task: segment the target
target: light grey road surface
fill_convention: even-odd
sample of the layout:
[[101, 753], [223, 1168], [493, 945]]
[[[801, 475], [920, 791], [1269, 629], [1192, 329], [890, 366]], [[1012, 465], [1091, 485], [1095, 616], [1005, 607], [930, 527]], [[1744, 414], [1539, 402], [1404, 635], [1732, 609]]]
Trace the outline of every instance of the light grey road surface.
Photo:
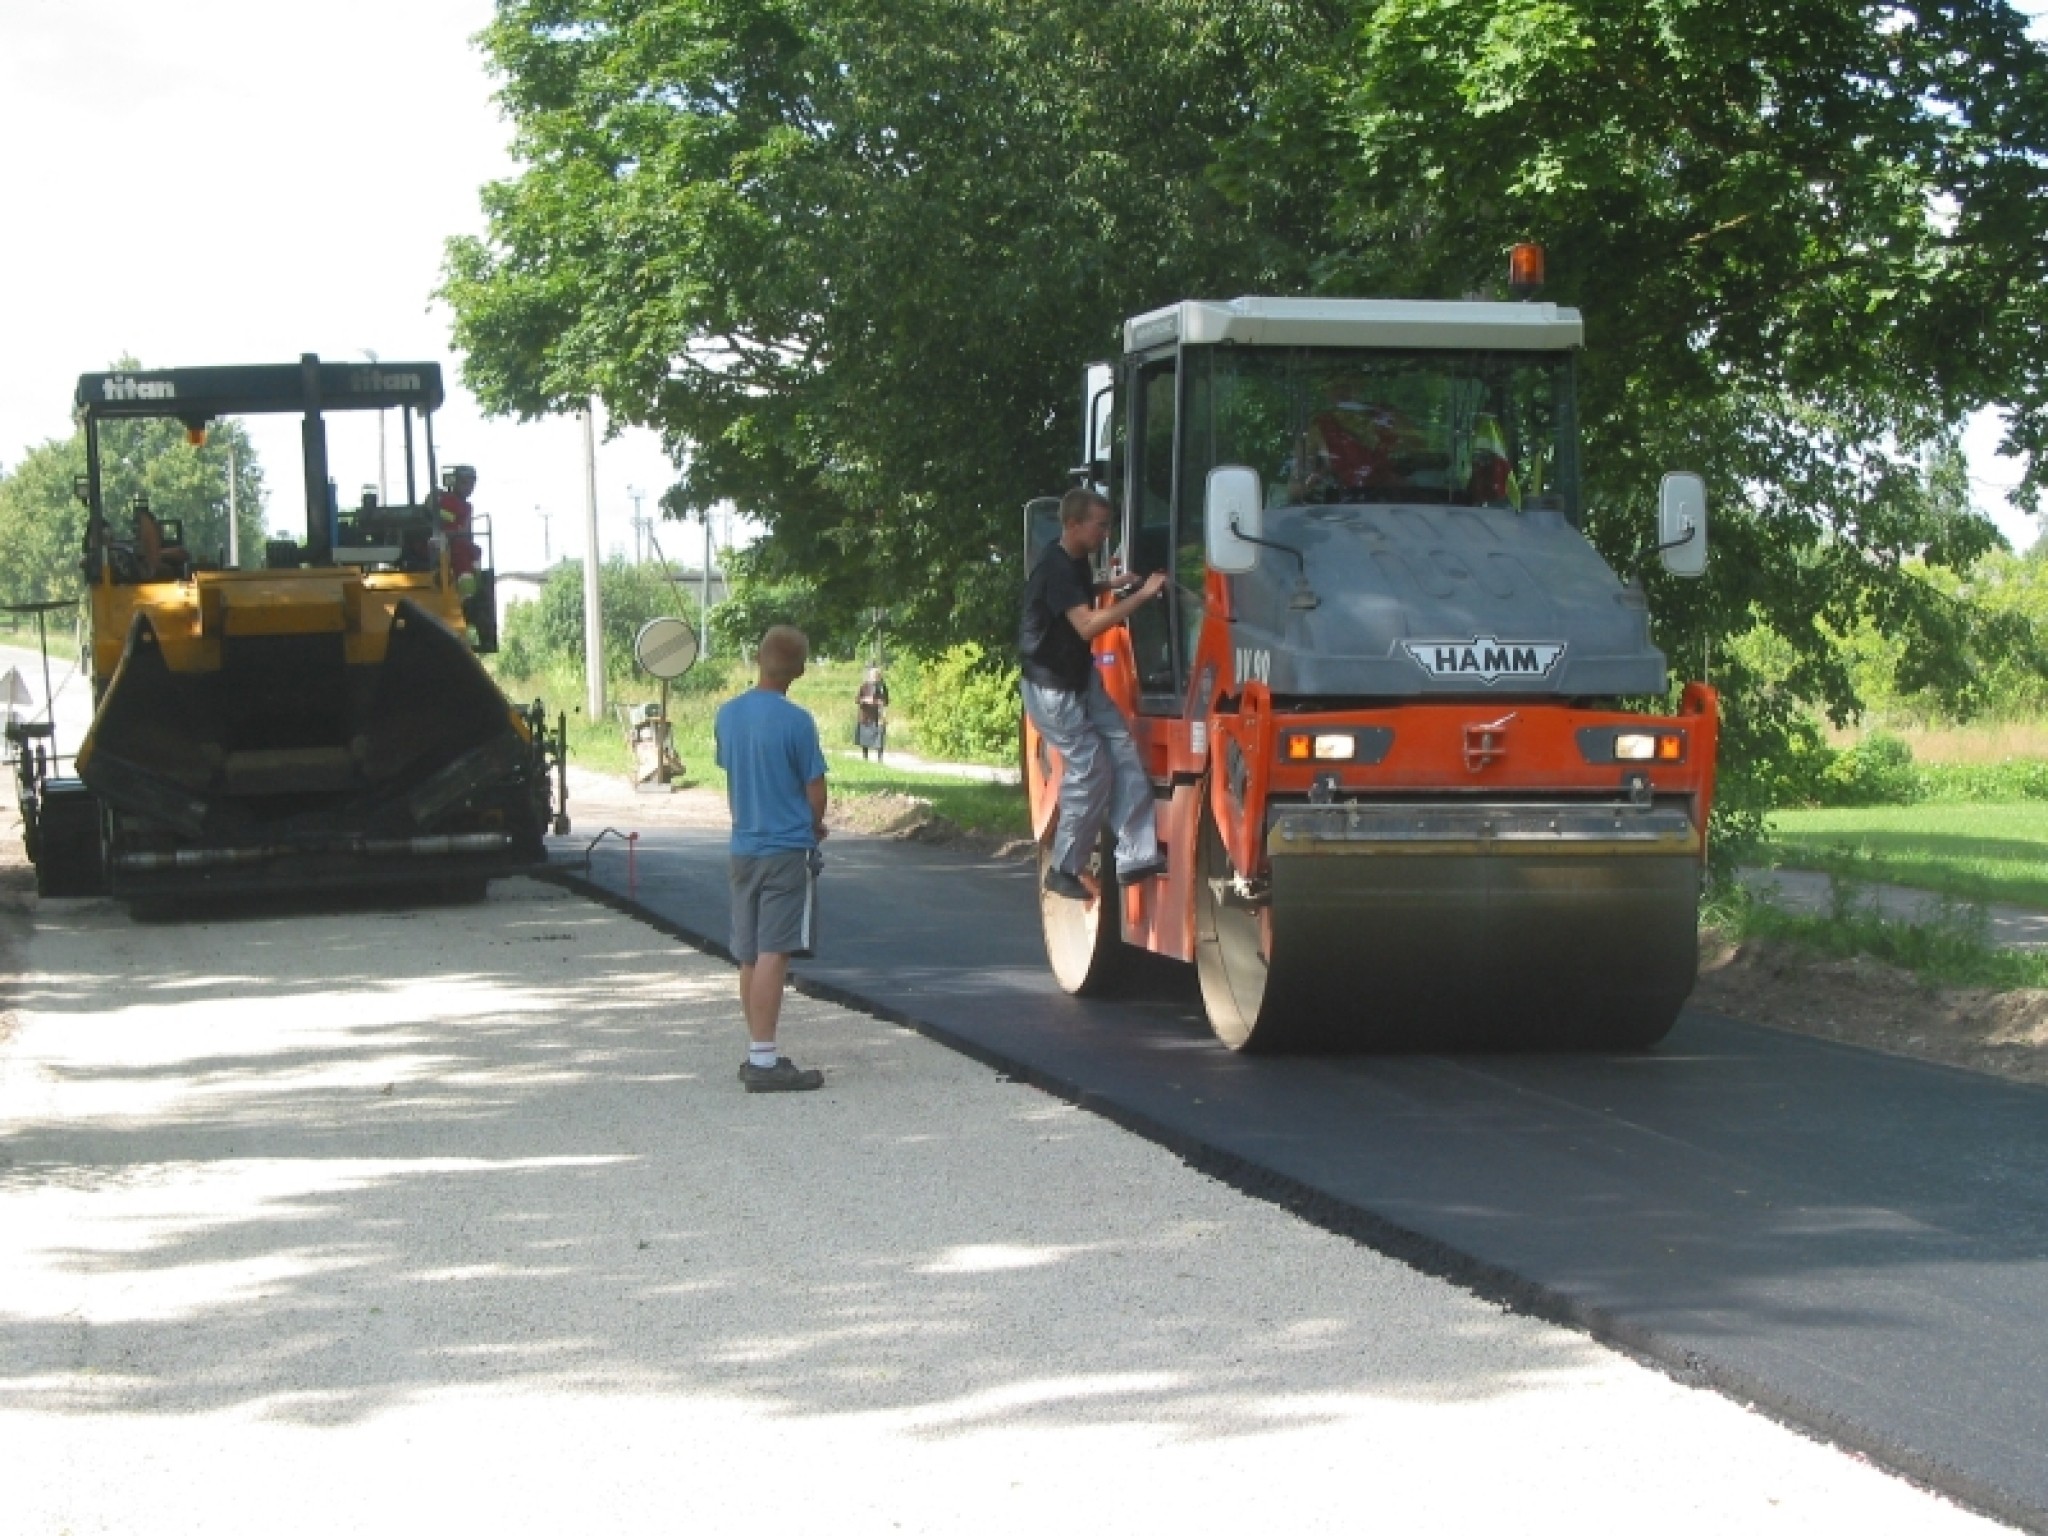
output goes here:
[[[29, 699], [16, 710], [22, 720], [50, 719], [49, 702], [54, 695], [57, 747], [68, 772], [70, 756], [76, 751], [91, 720], [90, 681], [76, 662], [53, 652], [46, 659], [34, 644], [33, 625], [26, 632], [26, 643], [0, 644], [0, 676], [13, 669]], [[53, 640], [71, 638], [71, 623], [64, 614], [51, 615]], [[10, 789], [5, 797], [11, 806], [13, 795]]]
[[1710, 1393], [1687, 1389], [1573, 1333], [1509, 1314], [1199, 1175], [1157, 1147], [893, 1026], [793, 996], [783, 1042], [829, 1075], [822, 1093], [778, 1098], [742, 1094], [731, 969], [562, 890], [511, 880], [478, 907], [138, 926], [106, 903], [49, 903], [11, 920], [13, 1000], [0, 1051], [0, 1521], [7, 1533], [433, 1531], [917, 1532], [1750, 1531], [1962, 1532], [1996, 1527]]
[[[1900, 886], [1862, 883], [1840, 894], [1856, 909], [1870, 911], [1891, 922], [1924, 925], [1968, 923], [1981, 919], [1986, 942], [2019, 950], [2048, 951], [2048, 912], [2006, 905], [1961, 903], [1936, 893]], [[1824, 915], [1836, 909], [1837, 893], [1832, 876], [1823, 872], [1790, 869], [1744, 870], [1742, 880], [1752, 893], [1772, 904], [1796, 912]]]

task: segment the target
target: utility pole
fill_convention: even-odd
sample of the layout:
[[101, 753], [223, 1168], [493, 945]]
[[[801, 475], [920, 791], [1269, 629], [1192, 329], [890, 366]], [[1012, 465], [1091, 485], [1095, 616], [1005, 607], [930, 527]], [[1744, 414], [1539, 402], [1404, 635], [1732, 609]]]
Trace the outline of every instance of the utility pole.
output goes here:
[[[380, 409], [377, 416], [378, 432], [378, 499], [380, 507], [388, 504], [386, 460], [385, 410]], [[374, 366], [380, 362], [379, 354], [368, 349], [358, 349]]]
[[544, 511], [536, 504], [535, 513], [542, 526], [544, 551], [543, 562], [543, 570], [552, 566], [550, 532], [551, 514]]
[[599, 536], [593, 404], [587, 401], [581, 413], [583, 427], [586, 492], [586, 530], [584, 571], [586, 675], [586, 718], [594, 723], [601, 720], [605, 711], [605, 673], [602, 649], [601, 594], [599, 575]]
[[700, 622], [699, 657], [709, 657], [708, 631], [708, 619], [710, 608], [710, 578], [712, 555], [712, 533], [711, 514], [708, 508], [702, 514], [704, 533], [704, 554], [700, 588]]
[[644, 491], [636, 486], [628, 486], [627, 493], [633, 504], [633, 516], [631, 522], [634, 536], [635, 566], [646, 563], [645, 539], [646, 521], [641, 514], [641, 507]]

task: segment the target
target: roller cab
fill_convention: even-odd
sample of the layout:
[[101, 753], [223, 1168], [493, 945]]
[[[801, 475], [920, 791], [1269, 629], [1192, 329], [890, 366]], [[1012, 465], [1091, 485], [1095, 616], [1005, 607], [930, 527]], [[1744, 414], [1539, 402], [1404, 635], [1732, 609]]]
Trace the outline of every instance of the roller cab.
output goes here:
[[[1080, 993], [1107, 986], [1126, 947], [1195, 963], [1211, 1027], [1234, 1049], [1645, 1047], [1667, 1033], [1695, 980], [1697, 919], [1719, 723], [1715, 695], [1699, 683], [1675, 691], [1651, 635], [1643, 582], [1615, 574], [1582, 534], [1573, 360], [1583, 332], [1577, 313], [1544, 303], [1243, 300], [1174, 305], [1128, 322], [1121, 358], [1088, 371], [1083, 477], [1119, 508], [1125, 573], [1170, 572], [1166, 596], [1096, 642], [1099, 675], [1128, 720], [1151, 777], [1168, 876], [1122, 891], [1104, 850], [1094, 902], [1040, 898], [1048, 952], [1061, 985]], [[1642, 546], [1681, 575], [1703, 566], [1706, 509], [1696, 476], [1669, 476]], [[1035, 829], [1046, 847], [1056, 820], [1060, 761], [1025, 722], [1024, 758]], [[1027, 509], [1027, 555], [1034, 559], [1059, 530], [1051, 498]]]
[[[477, 656], [495, 645], [488, 524], [452, 528], [438, 513], [431, 417], [443, 397], [438, 364], [337, 365], [310, 356], [280, 367], [186, 369], [84, 376], [77, 399], [87, 443], [85, 577], [94, 714], [70, 777], [24, 786], [24, 801], [65, 829], [38, 859], [38, 880], [67, 894], [101, 889], [128, 901], [163, 903], [196, 893], [420, 886], [465, 893], [544, 858], [544, 837], [560, 820], [561, 729], [505, 700]], [[256, 552], [198, 551], [146, 504], [106, 506], [100, 466], [106, 424], [144, 416], [176, 416], [197, 443], [213, 421], [262, 411], [300, 416], [307, 518], [302, 537], [274, 537]], [[342, 508], [328, 468], [327, 417], [336, 411], [377, 411], [380, 475], [386, 416], [397, 418], [403, 457], [402, 500], [365, 488], [359, 505]]]

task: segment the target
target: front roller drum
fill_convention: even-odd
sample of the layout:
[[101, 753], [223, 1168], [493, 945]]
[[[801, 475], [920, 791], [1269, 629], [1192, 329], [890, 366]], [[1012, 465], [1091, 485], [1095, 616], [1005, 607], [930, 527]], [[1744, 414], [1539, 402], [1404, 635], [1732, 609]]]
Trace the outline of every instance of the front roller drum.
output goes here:
[[1213, 824], [1204, 826], [1197, 897], [1197, 961], [1208, 1019], [1222, 1043], [1246, 1051], [1522, 1049], [1634, 1049], [1650, 1046], [1669, 1032], [1696, 978], [1698, 861], [1686, 854], [1628, 852], [1432, 853], [1375, 851], [1272, 856], [1270, 885], [1256, 887], [1236, 877]]

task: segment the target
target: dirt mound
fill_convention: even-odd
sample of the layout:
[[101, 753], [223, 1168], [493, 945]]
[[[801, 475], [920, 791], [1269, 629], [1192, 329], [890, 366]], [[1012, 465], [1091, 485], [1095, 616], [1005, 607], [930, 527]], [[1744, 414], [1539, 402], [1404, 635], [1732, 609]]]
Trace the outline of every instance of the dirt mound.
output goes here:
[[1033, 850], [1030, 841], [966, 829], [936, 812], [928, 800], [896, 792], [850, 794], [831, 800], [827, 820], [829, 828], [858, 835], [891, 837], [995, 857], [1025, 857]]
[[862, 835], [908, 837], [941, 818], [937, 817], [930, 802], [918, 797], [895, 792], [845, 794], [833, 797], [829, 803], [827, 823], [832, 830]]
[[2048, 989], [2008, 991], [1938, 986], [1865, 956], [1842, 960], [1815, 957], [1773, 940], [1748, 940], [1734, 945], [1710, 933], [1703, 942], [1700, 979], [1692, 1001], [1697, 1005], [1755, 1023], [2029, 1082], [2048, 1084]]

